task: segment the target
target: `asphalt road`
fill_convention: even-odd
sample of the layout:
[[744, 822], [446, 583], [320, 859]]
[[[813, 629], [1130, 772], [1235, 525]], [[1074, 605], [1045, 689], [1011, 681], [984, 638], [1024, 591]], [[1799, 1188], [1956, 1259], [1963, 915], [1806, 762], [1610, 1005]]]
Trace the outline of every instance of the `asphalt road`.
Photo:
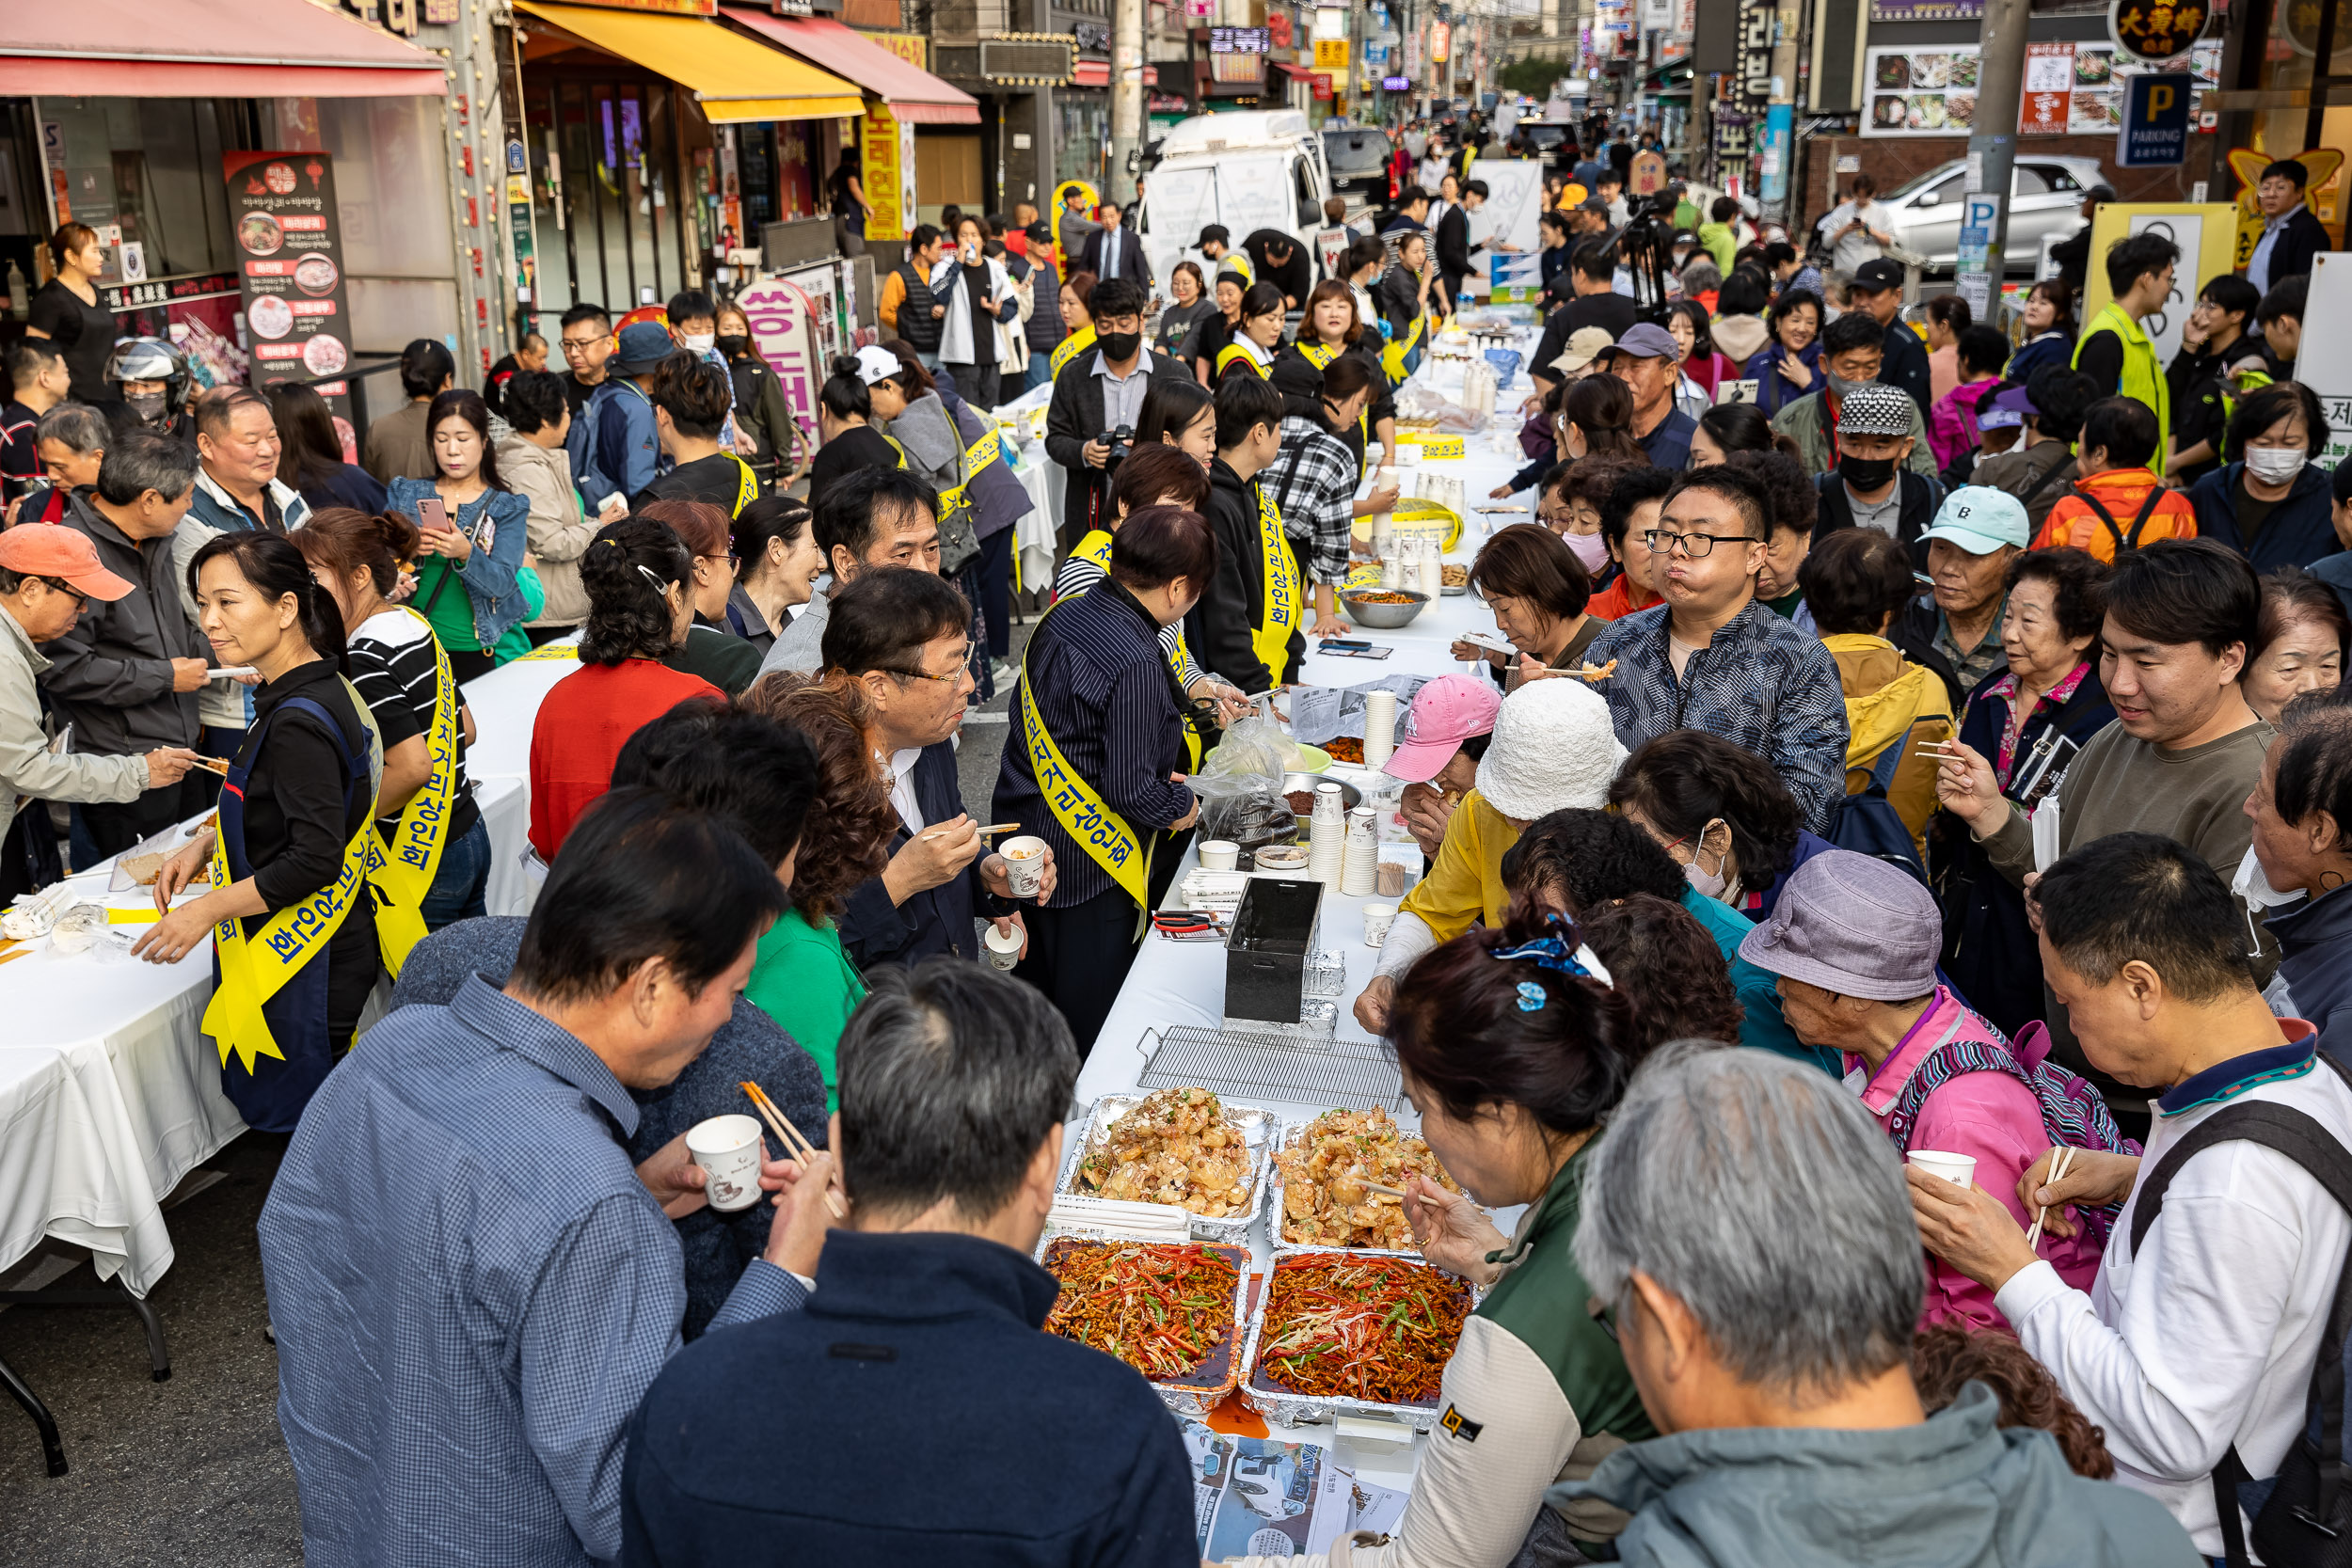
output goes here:
[[[17, 1306], [0, 1311], [0, 1355], [36, 1388], [59, 1422], [71, 1470], [63, 1479], [47, 1478], [33, 1423], [0, 1396], [0, 1564], [63, 1568], [297, 1568], [303, 1562], [295, 1480], [277, 1421], [277, 1357], [263, 1332], [267, 1315], [255, 1232], [286, 1138], [247, 1132], [203, 1167], [222, 1178], [167, 1212], [177, 1259], [150, 1298], [164, 1324], [174, 1371], [164, 1384], [151, 1381], [142, 1329], [132, 1311], [109, 1307]], [[958, 762], [970, 812], [984, 821], [1006, 736], [1009, 689], [968, 716]], [[86, 1264], [56, 1283], [62, 1289], [91, 1289], [95, 1279]], [[1014, 626], [1015, 660], [1029, 626]]]

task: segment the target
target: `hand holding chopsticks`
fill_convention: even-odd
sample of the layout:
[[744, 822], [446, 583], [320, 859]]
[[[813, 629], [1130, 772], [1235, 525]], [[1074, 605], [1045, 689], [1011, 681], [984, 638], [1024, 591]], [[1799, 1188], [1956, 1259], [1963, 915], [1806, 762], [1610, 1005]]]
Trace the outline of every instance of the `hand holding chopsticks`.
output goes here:
[[[754, 1081], [741, 1081], [740, 1085], [793, 1161], [805, 1175], [810, 1169], [817, 1151]], [[837, 1219], [846, 1218], [847, 1211], [837, 1195], [828, 1191], [825, 1197], [830, 1212]]]
[[[2060, 1148], [2042, 1185], [2045, 1187], [2055, 1186], [2065, 1176], [2076, 1151], [2073, 1147]], [[2026, 1246], [2037, 1250], [2044, 1227], [2048, 1207], [2037, 1205], [2034, 1224], [2027, 1232]]]

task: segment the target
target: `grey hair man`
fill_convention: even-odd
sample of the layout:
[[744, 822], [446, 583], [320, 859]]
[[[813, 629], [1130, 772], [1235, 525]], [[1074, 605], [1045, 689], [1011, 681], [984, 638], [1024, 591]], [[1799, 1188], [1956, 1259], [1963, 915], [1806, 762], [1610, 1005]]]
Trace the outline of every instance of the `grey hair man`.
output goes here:
[[1923, 1297], [1918, 1240], [1903, 1173], [1880, 1128], [1852, 1094], [1812, 1068], [1765, 1053], [1679, 1042], [1663, 1048], [1635, 1079], [1585, 1172], [1575, 1259], [1615, 1323], [1629, 1371], [1661, 1436], [1609, 1454], [1588, 1480], [1553, 1486], [1550, 1503], [1596, 1497], [1636, 1515], [1617, 1543], [1621, 1561], [1637, 1564], [1786, 1564], [1895, 1560], [1980, 1568], [2119, 1562], [2187, 1568], [2201, 1561], [2181, 1528], [2153, 1498], [2073, 1476], [2054, 1440], [2036, 1430], [1996, 1428], [1997, 1402], [1977, 1386], [1929, 1418], [1909, 1372], [1909, 1348]]

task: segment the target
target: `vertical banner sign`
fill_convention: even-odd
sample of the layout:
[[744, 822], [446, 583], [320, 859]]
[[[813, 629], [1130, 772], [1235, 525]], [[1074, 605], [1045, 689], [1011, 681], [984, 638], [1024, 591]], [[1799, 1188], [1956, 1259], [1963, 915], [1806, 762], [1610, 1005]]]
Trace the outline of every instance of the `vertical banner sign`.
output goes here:
[[251, 356], [250, 383], [257, 391], [284, 381], [312, 381], [340, 420], [349, 420], [348, 384], [340, 378], [351, 360], [349, 319], [331, 156], [320, 151], [242, 151], [224, 154], [229, 214], [237, 251], [244, 312]]
[[2019, 131], [2026, 135], [2060, 135], [2069, 130], [2072, 90], [2074, 83], [2074, 45], [2071, 42], [2028, 42], [2025, 72]]
[[1957, 245], [1956, 292], [1969, 303], [1972, 313], [1980, 318], [1988, 315], [1991, 299], [1990, 247], [2005, 198], [1997, 193], [1969, 193], [1962, 198], [1962, 220]]
[[2117, 164], [2125, 167], [2181, 166], [2185, 161], [2193, 77], [2187, 72], [2135, 75], [2126, 79], [2122, 123], [2118, 135]]
[[[2299, 357], [2296, 377], [2310, 387], [2319, 399], [2330, 431], [2325, 449], [2312, 454], [2312, 465], [2332, 467], [2352, 452], [2352, 356], [2315, 354]], [[2352, 332], [2352, 253], [2324, 252], [2313, 258], [2303, 327], [2315, 342], [2344, 342]]]
[[900, 125], [885, 106], [870, 105], [861, 122], [862, 182], [869, 202], [865, 233], [868, 240], [903, 240], [909, 237], [915, 209], [914, 185], [915, 166], [912, 125]]
[[1775, 26], [1775, 12], [1769, 0], [1741, 0], [1739, 16], [1738, 70], [1733, 86], [1738, 96], [1753, 105], [1764, 105], [1772, 96], [1772, 61]]
[[780, 277], [753, 282], [736, 297], [744, 311], [754, 347], [776, 374], [786, 403], [812, 446], [816, 442], [818, 396], [823, 380], [818, 338], [818, 306], [803, 287]]

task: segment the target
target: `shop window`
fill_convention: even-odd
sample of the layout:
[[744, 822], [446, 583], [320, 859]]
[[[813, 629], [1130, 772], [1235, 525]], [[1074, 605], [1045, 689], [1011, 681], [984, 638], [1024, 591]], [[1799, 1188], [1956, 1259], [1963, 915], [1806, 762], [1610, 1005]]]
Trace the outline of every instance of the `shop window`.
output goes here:
[[1107, 94], [1100, 91], [1057, 90], [1052, 97], [1058, 122], [1056, 148], [1055, 180], [1082, 179], [1100, 184], [1107, 166], [1108, 126]]
[[[216, 103], [211, 99], [43, 98], [40, 118], [59, 125], [65, 150], [67, 193], [72, 217], [103, 232], [118, 230], [122, 244], [140, 245], [144, 273], [150, 279], [234, 268], [235, 261], [220, 188], [221, 138]], [[105, 281], [119, 281], [119, 252], [109, 247]]]

